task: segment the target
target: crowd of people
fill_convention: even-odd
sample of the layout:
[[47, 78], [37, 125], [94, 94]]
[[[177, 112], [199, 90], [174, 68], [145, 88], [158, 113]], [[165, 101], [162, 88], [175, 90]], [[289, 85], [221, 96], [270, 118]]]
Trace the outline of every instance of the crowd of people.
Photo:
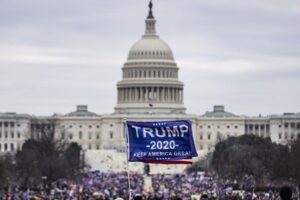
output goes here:
[[[129, 183], [130, 183], [130, 197], [139, 200], [143, 199], [148, 200], [161, 200], [165, 199], [178, 200], [192, 200], [215, 199], [232, 199], [236, 200], [243, 199], [250, 199], [271, 200], [280, 199], [279, 192], [274, 190], [262, 191], [259, 192], [255, 191], [254, 182], [251, 177], [246, 177], [241, 180], [236, 180], [224, 179], [208, 176], [201, 174], [158, 174], [147, 176], [140, 174], [133, 173], [129, 175], [131, 181], [128, 183], [128, 175], [126, 172], [122, 173], [101, 173], [97, 171], [83, 174], [79, 176], [77, 180], [71, 180], [61, 179], [51, 183], [39, 185], [35, 188], [26, 189], [16, 185], [9, 190], [0, 192], [0, 199], [25, 200], [38, 199], [55, 200], [98, 200], [125, 200], [129, 199]], [[294, 191], [292, 199], [299, 199], [298, 191]]]

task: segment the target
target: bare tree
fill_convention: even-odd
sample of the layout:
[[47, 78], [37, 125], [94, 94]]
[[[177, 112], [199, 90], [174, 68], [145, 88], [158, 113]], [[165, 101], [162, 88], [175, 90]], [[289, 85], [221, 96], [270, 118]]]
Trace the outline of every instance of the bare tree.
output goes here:
[[81, 147], [76, 143], [69, 144], [67, 138], [63, 139], [58, 135], [56, 135], [56, 127], [58, 126], [58, 122], [54, 118], [38, 120], [33, 120], [31, 126], [31, 139], [26, 140], [21, 150], [16, 153], [16, 166], [17, 172], [16, 174], [19, 181], [25, 186], [37, 185], [38, 183], [49, 182], [62, 178], [68, 178], [73, 177], [84, 167], [80, 165], [80, 155]]

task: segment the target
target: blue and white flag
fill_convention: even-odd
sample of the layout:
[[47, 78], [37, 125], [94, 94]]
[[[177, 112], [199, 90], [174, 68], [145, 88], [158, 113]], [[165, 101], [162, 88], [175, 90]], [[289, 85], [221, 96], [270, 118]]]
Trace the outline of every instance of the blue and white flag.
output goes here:
[[198, 155], [195, 148], [192, 131], [192, 125], [191, 121], [187, 120], [179, 120], [177, 121], [171, 121], [149, 122], [140, 122], [126, 121], [128, 137], [128, 160], [132, 162], [149, 162], [170, 164], [177, 163], [186, 163], [180, 160], [186, 159], [190, 159], [193, 157], [197, 157]]

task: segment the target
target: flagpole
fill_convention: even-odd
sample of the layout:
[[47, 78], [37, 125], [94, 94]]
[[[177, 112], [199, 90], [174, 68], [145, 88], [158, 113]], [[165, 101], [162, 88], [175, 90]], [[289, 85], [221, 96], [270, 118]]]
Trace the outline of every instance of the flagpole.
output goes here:
[[131, 189], [130, 178], [129, 163], [129, 141], [128, 141], [129, 139], [127, 133], [126, 123], [127, 119], [125, 116], [123, 119], [123, 133], [125, 134], [126, 138], [127, 153], [127, 157], [126, 162], [127, 160], [127, 172], [128, 184], [129, 200], [131, 200], [132, 199], [131, 194]]

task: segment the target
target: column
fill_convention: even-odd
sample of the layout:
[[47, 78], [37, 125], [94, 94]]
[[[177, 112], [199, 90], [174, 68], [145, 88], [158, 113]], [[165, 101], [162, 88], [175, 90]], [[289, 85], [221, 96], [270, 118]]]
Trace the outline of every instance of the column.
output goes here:
[[134, 97], [135, 93], [134, 95], [134, 88], [132, 86], [131, 91], [131, 102], [134, 102], [135, 98]]
[[135, 87], [135, 102], [139, 101], [138, 100], [138, 91], [139, 93], [138, 87]]
[[[7, 138], [10, 138], [11, 136], [11, 128], [10, 121], [6, 122], [8, 123], [7, 130]], [[10, 148], [10, 144], [8, 143], [7, 143], [7, 148], [8, 152]]]
[[125, 102], [125, 90], [126, 89], [122, 88], [122, 102]]
[[177, 89], [173, 88], [172, 87], [173, 95], [172, 101], [175, 102], [176, 102], [176, 90]]
[[165, 102], [169, 101], [168, 100], [168, 88], [166, 86], [165, 91]]
[[132, 90], [132, 99], [134, 103], [136, 99], [135, 87], [133, 87]]
[[[151, 87], [151, 95], [150, 93], [151, 97], [150, 95], [151, 98], [149, 99], [154, 100], [154, 87]], [[152, 70], [152, 72], [153, 72], [153, 71]], [[152, 73], [152, 75], [153, 75], [153, 74]]]
[[264, 137], [268, 137], [267, 130], [267, 126], [268, 125], [264, 124]]
[[120, 101], [120, 88], [118, 88], [117, 93], [117, 97], [119, 103]]
[[169, 103], [171, 100], [171, 88], [168, 88], [168, 99], [167, 97]]
[[287, 136], [289, 140], [291, 133], [291, 123], [288, 123], [288, 136]]
[[247, 133], [250, 134], [250, 128], [249, 124], [245, 126], [247, 126]]
[[131, 88], [126, 89], [128, 90], [128, 97], [127, 98], [129, 103], [131, 100]]
[[166, 89], [166, 102], [169, 102], [170, 96], [170, 88], [168, 86]]
[[128, 88], [126, 88], [127, 92], [127, 102], [131, 101], [130, 100], [130, 89]]
[[[4, 136], [4, 121], [0, 121], [1, 124], [2, 122], [1, 128], [0, 126], [0, 131], [2, 135], [2, 139]], [[3, 150], [3, 147], [2, 148]]]
[[182, 95], [181, 97], [182, 92], [180, 88], [179, 91], [179, 102], [182, 103]]
[[132, 90], [132, 96], [134, 103], [135, 101], [136, 96], [135, 89], [137, 88], [133, 87]]
[[148, 95], [148, 87], [145, 87], [145, 100], [147, 101], [149, 96]]
[[126, 89], [122, 88], [122, 102], [126, 101], [125, 100], [125, 90]]
[[142, 101], [143, 99], [143, 87], [140, 87], [140, 99], [138, 100]]
[[126, 88], [123, 88], [124, 97], [124, 101], [125, 103], [127, 99]]
[[161, 87], [157, 87], [157, 102], [158, 102], [162, 101], [160, 100], [161, 96], [160, 91], [161, 93], [160, 88]]

